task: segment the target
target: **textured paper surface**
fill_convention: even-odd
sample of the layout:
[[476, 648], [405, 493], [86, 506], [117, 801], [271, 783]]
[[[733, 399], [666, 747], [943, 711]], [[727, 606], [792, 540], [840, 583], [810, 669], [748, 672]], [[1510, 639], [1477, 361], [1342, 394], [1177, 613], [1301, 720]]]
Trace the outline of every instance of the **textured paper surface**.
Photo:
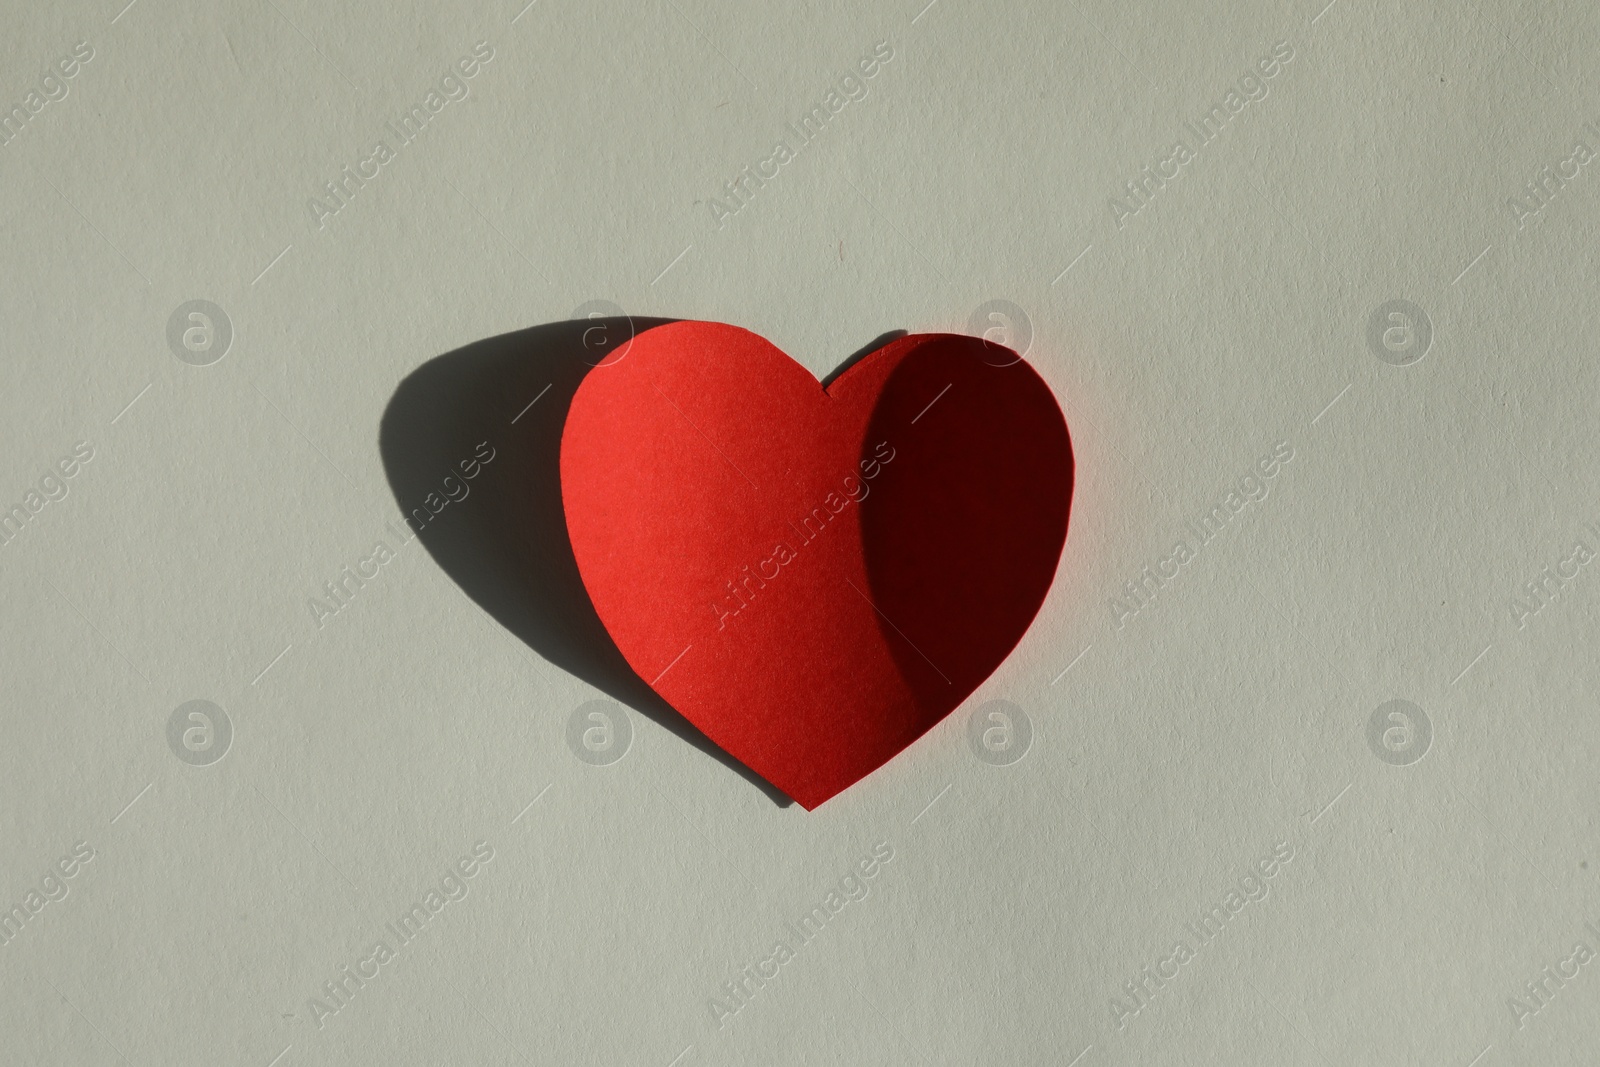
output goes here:
[[[0, 503], [26, 515], [0, 550], [5, 743], [0, 749], [0, 903], [25, 912], [0, 950], [0, 1044], [8, 1061], [43, 1064], [854, 1063], [1593, 1063], [1599, 1028], [1600, 889], [1595, 816], [1596, 464], [1592, 338], [1600, 16], [1583, 4], [1248, 3], [735, 7], [707, 2], [361, 5], [114, 3], [10, 6], [0, 74], [5, 389], [0, 391]], [[813, 813], [782, 807], [713, 756], [572, 668], [555, 628], [523, 627], [403, 525], [418, 506], [446, 533], [491, 497], [512, 431], [548, 432], [536, 389], [503, 391], [501, 412], [392, 486], [378, 431], [403, 382], [446, 352], [614, 307], [636, 317], [733, 321], [769, 339], [820, 377], [885, 332], [994, 331], [1060, 388], [1078, 462], [1071, 532], [1055, 586], [1018, 652], [907, 759]]]

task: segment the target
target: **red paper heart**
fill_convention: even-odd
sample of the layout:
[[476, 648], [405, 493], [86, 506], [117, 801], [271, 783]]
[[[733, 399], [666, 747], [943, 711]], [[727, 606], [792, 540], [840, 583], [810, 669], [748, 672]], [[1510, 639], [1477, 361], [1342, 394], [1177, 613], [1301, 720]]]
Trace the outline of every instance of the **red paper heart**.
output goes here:
[[1066, 531], [1074, 467], [1065, 421], [1049, 387], [1015, 352], [975, 338], [942, 334], [905, 336], [867, 355], [826, 387], [765, 339], [735, 326], [687, 320], [646, 330], [619, 358], [588, 373], [575, 394], [560, 442], [562, 495], [573, 552], [598, 616], [633, 669], [709, 738], [809, 810], [890, 760], [960, 704], [1011, 652], [1035, 616], [1053, 579]]

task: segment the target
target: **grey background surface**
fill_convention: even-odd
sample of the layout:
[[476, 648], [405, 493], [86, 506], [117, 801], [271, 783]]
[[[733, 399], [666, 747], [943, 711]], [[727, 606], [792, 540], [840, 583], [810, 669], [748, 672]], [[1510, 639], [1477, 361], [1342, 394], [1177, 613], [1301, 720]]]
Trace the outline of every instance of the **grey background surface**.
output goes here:
[[[0, 1061], [22, 1064], [1124, 1064], [1144, 1063], [1589, 1064], [1600, 1054], [1600, 867], [1595, 752], [1597, 460], [1593, 318], [1600, 188], [1600, 12], [1585, 4], [1371, 2], [720, 4], [705, 1], [317, 5], [301, 0], [32, 4], [6, 4], [0, 105], [21, 107], [0, 150], [5, 389], [0, 389], [0, 506], [25, 512], [0, 554], [6, 638], [0, 653], [0, 907], [21, 909], [0, 949]], [[970, 701], [899, 759], [814, 813], [775, 806], [748, 782], [640, 714], [620, 760], [586, 760], [567, 742], [572, 714], [603, 694], [543, 660], [484, 613], [399, 526], [377, 446], [377, 423], [401, 379], [435, 356], [505, 331], [561, 320], [592, 299], [641, 315], [722, 320], [761, 332], [820, 376], [885, 330], [965, 330], [987, 300], [1008, 300], [1026, 315], [1030, 359], [1062, 397], [1079, 463], [1071, 530], [1055, 588], [1025, 641]], [[881, 41], [894, 53], [813, 142], [720, 220], [711, 204]], [[726, 989], [881, 843], [894, 857], [733, 1014]], [[406, 145], [385, 130], [482, 43], [493, 55]], [[307, 207], [382, 139], [395, 153], [332, 214]], [[383, 541], [392, 554], [331, 618], [310, 603]], [[396, 950], [341, 1006], [324, 991], [383, 941]], [[1187, 562], [1163, 562], [1219, 501], [1231, 517]], [[446, 900], [407, 945], [387, 928], [434, 889]], [[1239, 84], [1277, 46], [1293, 52], [1256, 91]], [[1202, 148], [1190, 125], [1219, 103], [1227, 120]], [[1240, 484], [1279, 445], [1293, 453], [1269, 478]], [[1218, 905], [1228, 919], [1212, 941], [1189, 925]], [[440, 881], [478, 846], [471, 879]], [[1015, 342], [1016, 315], [979, 322]], [[1290, 859], [1241, 884], [1275, 848]]]

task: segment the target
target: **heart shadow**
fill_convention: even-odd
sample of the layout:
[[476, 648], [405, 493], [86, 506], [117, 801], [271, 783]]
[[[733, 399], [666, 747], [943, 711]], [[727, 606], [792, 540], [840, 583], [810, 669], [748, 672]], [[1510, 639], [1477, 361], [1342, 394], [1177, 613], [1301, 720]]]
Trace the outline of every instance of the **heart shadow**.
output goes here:
[[[379, 423], [379, 448], [387, 479], [406, 521], [435, 561], [477, 605], [544, 659], [646, 717], [746, 779], [780, 808], [794, 802], [727, 753], [658, 695], [628, 664], [598, 617], [580, 575], [567, 532], [560, 485], [560, 446], [565, 419], [575, 392], [591, 368], [624, 358], [635, 333], [674, 320], [600, 318], [544, 324], [481, 340], [430, 360], [401, 380]], [[483, 458], [483, 442], [492, 457], [469, 480], [458, 465]]]

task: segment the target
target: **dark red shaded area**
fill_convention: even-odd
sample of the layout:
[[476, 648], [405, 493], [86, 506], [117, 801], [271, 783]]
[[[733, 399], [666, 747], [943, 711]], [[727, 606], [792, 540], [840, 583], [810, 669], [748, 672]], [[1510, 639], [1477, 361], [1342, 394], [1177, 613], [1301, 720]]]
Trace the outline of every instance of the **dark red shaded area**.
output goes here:
[[733, 326], [680, 321], [640, 333], [624, 359], [589, 372], [575, 393], [561, 443], [561, 495], [575, 560], [599, 618], [634, 671], [719, 746], [810, 810], [883, 764], [954, 709], [1016, 646], [1048, 592], [1064, 541], [1072, 482], [1071, 448], [1059, 408], [1044, 382], [1014, 353], [966, 336], [904, 336], [862, 358], [824, 389], [811, 374], [761, 337]]
[[862, 540], [871, 592], [902, 676], [922, 708], [941, 717], [974, 690], [1014, 648], [1032, 622], [1052, 582], [1066, 537], [1073, 479], [1073, 461], [1066, 424], [1048, 385], [1013, 352], [975, 338], [944, 335], [905, 339], [922, 342], [895, 363], [874, 404], [866, 441], [892, 440], [898, 452], [895, 470], [862, 505]]

